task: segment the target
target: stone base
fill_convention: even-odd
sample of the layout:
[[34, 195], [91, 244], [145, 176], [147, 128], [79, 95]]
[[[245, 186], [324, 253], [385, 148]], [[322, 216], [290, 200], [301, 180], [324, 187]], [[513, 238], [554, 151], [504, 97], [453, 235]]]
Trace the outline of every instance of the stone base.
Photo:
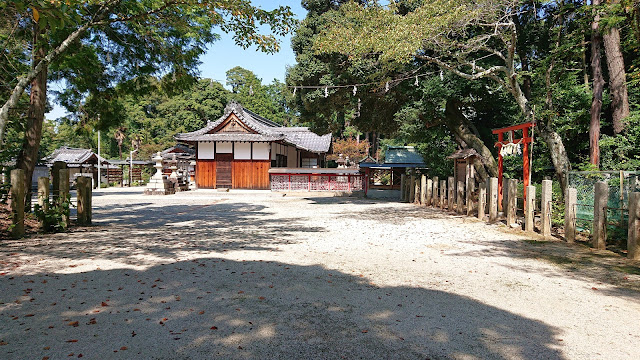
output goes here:
[[175, 194], [175, 190], [171, 188], [163, 189], [146, 188], [144, 191], [144, 194], [147, 195], [168, 195]]

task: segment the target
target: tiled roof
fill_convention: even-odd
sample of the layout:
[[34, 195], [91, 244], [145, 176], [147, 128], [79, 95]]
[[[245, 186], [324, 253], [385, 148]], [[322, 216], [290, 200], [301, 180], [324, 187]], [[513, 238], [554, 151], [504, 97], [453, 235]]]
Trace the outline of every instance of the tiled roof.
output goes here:
[[[312, 132], [306, 127], [285, 127], [258, 115], [242, 107], [239, 103], [232, 101], [226, 106], [223, 116], [214, 122], [210, 122], [203, 128], [193, 132], [177, 134], [175, 137], [177, 141], [193, 142], [204, 141], [248, 141], [252, 142], [265, 141], [269, 142], [281, 140], [296, 146], [301, 149], [317, 153], [328, 152], [331, 142], [331, 134], [320, 136]], [[244, 124], [258, 134], [234, 133], [224, 133], [208, 134], [227, 119], [233, 112]]]
[[390, 164], [424, 164], [424, 161], [421, 155], [417, 152], [413, 146], [390, 147], [386, 150], [385, 163]]
[[[64, 146], [57, 149], [49, 156], [44, 159], [46, 163], [51, 164], [60, 161], [70, 164], [79, 164], [87, 162], [89, 160], [94, 160], [97, 164], [97, 156], [92, 150], [88, 149], [84, 149], [74, 148]], [[96, 159], [92, 159], [93, 156]]]
[[475, 149], [461, 149], [456, 151], [452, 154], [447, 157], [447, 158], [452, 159], [466, 159], [472, 156], [479, 156], [479, 155]]

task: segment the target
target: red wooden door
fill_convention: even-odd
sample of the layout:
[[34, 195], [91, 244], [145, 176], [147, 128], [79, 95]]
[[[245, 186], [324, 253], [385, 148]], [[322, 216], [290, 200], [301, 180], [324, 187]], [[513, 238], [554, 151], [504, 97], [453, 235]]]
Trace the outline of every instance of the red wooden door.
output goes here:
[[232, 166], [233, 154], [216, 154], [216, 188], [232, 188]]

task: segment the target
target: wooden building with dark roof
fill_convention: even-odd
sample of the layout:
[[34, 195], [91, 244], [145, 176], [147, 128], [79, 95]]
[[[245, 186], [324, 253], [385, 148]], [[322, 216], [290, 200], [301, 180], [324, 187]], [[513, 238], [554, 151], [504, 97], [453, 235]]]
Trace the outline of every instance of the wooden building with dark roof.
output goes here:
[[210, 122], [202, 129], [188, 133], [182, 133], [175, 136], [178, 142], [193, 145], [196, 150], [196, 186], [200, 188], [265, 189], [270, 189], [269, 168], [311, 168], [324, 166], [326, 153], [330, 150], [331, 134], [320, 136], [312, 132], [307, 127], [286, 127], [258, 115], [242, 107], [239, 103], [232, 101], [227, 105], [223, 116], [214, 122]]

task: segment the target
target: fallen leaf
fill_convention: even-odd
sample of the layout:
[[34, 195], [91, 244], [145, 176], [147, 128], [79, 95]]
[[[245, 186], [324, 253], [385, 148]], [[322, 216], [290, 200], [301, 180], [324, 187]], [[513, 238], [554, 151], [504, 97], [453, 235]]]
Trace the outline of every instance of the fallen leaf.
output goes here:
[[49, 357], [47, 356], [45, 356], [41, 359], [44, 360], [49, 360]]
[[50, 348], [51, 347], [47, 346], [42, 349], [44, 350], [49, 350]]
[[199, 314], [201, 315], [205, 313], [205, 311], [200, 311]]
[[599, 290], [595, 287], [590, 288], [593, 290]]
[[134, 311], [142, 311], [138, 308], [134, 309], [132, 310]]
[[123, 346], [119, 349], [122, 350], [124, 350], [122, 351], [129, 349], [125, 346]]
[[368, 333], [368, 330], [362, 330], [362, 333]]
[[72, 339], [70, 340], [65, 341], [69, 343], [75, 343], [79, 341], [76, 339]]
[[78, 354], [78, 358], [82, 358], [83, 356], [83, 354]]
[[106, 302], [102, 302], [101, 305], [101, 306], [105, 307], [109, 306]]
[[35, 315], [33, 314], [28, 314], [23, 317], [32, 317]]
[[78, 327], [79, 325], [79, 321], [75, 321], [73, 322], [69, 322], [67, 325], [75, 327]]
[[209, 329], [213, 330], [217, 330], [219, 328], [217, 326], [213, 326]]
[[0, 346], [3, 346], [8, 344], [8, 343], [4, 341], [0, 341]]
[[263, 296], [260, 296], [259, 299], [260, 300], [264, 300], [267, 299]]

